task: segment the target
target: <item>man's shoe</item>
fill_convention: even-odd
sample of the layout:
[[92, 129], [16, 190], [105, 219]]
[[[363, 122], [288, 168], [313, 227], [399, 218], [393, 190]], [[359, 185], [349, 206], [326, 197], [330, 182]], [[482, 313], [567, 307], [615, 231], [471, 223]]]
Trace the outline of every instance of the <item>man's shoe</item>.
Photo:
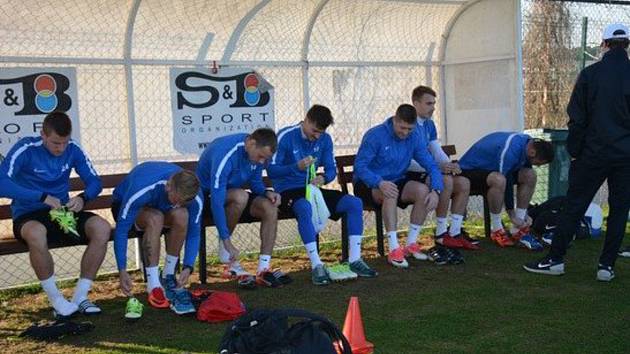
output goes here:
[[470, 242], [460, 234], [461, 235], [456, 235], [451, 237], [458, 241], [463, 249], [472, 250], [479, 250], [480, 248], [481, 247], [476, 244], [474, 244]]
[[619, 257], [630, 258], [630, 246], [628, 246], [618, 252]]
[[330, 279], [328, 271], [325, 266], [324, 264], [321, 264], [317, 266], [312, 270], [312, 282], [313, 284], [318, 286], [323, 285], [327, 285], [331, 283], [331, 279]]
[[530, 234], [526, 234], [521, 237], [518, 242], [523, 246], [528, 249], [534, 251], [541, 251], [545, 248], [544, 247], [534, 236]]
[[172, 303], [171, 301], [170, 307], [176, 314], [181, 315], [195, 312], [195, 308], [192, 302], [191, 294], [185, 289], [181, 288], [174, 290], [174, 297]]
[[599, 264], [598, 267], [597, 276], [596, 278], [598, 281], [609, 282], [615, 277], [614, 271], [612, 266], [606, 266]]
[[435, 238], [431, 235], [426, 234], [420, 236], [417, 243], [420, 248], [420, 250], [424, 253], [428, 252], [431, 248], [435, 247]]
[[256, 277], [250, 274], [243, 274], [241, 275], [240, 275], [236, 278], [237, 282], [237, 286], [242, 289], [244, 289], [251, 290], [256, 288]]
[[132, 297], [127, 301], [125, 313], [125, 318], [129, 320], [137, 320], [141, 318], [142, 316], [144, 306], [139, 300], [134, 297]]
[[224, 269], [222, 275], [223, 279], [237, 279], [242, 276], [245, 275], [251, 275], [250, 273], [243, 269], [239, 262], [238, 261], [228, 264], [224, 265]]
[[524, 227], [519, 229], [514, 233], [512, 234], [510, 238], [514, 244], [517, 244], [520, 240], [523, 237], [530, 234], [530, 231], [529, 227]]
[[395, 267], [402, 268], [407, 268], [408, 266], [408, 262], [406, 261], [404, 252], [402, 248], [403, 247], [399, 247], [395, 249], [391, 251], [390, 251], [387, 257], [387, 261]]
[[470, 237], [470, 236], [467, 231], [466, 232], [463, 228], [460, 230], [460, 234], [462, 238], [470, 243], [475, 245], [479, 245], [480, 243], [481, 242], [477, 239]]
[[453, 238], [448, 232], [445, 232], [440, 235], [436, 236], [435, 242], [438, 244], [442, 245], [449, 248], [463, 248], [463, 244], [461, 243], [460, 239]]
[[464, 263], [464, 259], [462, 255], [457, 249], [445, 248], [445, 252], [448, 264], [456, 265]]
[[102, 312], [101, 308], [89, 300], [85, 299], [79, 303], [78, 306], [78, 312], [84, 315], [88, 316], [101, 314]]
[[332, 266], [328, 268], [328, 273], [331, 280], [335, 282], [339, 282], [348, 280], [352, 280], [357, 279], [358, 275], [352, 271], [347, 263], [342, 264], [337, 264]]
[[274, 274], [267, 269], [265, 269], [257, 274], [256, 277], [256, 284], [260, 286], [268, 287], [273, 288], [282, 287], [283, 285], [276, 277]]
[[428, 251], [429, 259], [438, 265], [444, 265], [448, 263], [448, 254], [445, 247], [438, 245], [437, 245]]
[[531, 262], [524, 265], [523, 267], [526, 271], [534, 273], [549, 275], [564, 275], [564, 262], [561, 260], [554, 260], [548, 256], [537, 261]]
[[491, 238], [493, 242], [494, 242], [501, 247], [509, 247], [514, 245], [513, 241], [508, 237], [504, 230], [505, 229], [499, 229], [492, 232], [491, 233]]
[[361, 259], [358, 260], [353, 262], [349, 264], [350, 270], [358, 275], [358, 277], [372, 278], [378, 276], [378, 274], [375, 270], [371, 268]]
[[427, 255], [423, 252], [421, 250], [420, 246], [416, 243], [412, 243], [411, 245], [407, 245], [404, 249], [405, 256], [409, 256], [410, 255], [414, 257], [415, 259], [420, 260], [427, 260], [429, 259]]
[[165, 296], [163, 288], [159, 287], [155, 287], [157, 288], [152, 289], [148, 297], [148, 301], [151, 306], [155, 308], [162, 309], [168, 308], [169, 306], [169, 301]]
[[174, 297], [174, 291], [177, 287], [177, 282], [175, 278], [175, 275], [171, 274], [165, 276], [164, 278], [160, 277], [160, 281], [164, 290], [165, 295], [168, 300], [172, 301]]
[[293, 280], [289, 275], [285, 273], [280, 270], [275, 270], [273, 273], [274, 277], [283, 285], [285, 285], [289, 284], [293, 282]]
[[[542, 234], [541, 238], [544, 244], [551, 246], [553, 240], [554, 234], [554, 232], [552, 231], [550, 232], [546, 232]], [[628, 253], [629, 255], [630, 258], [630, 253]]]

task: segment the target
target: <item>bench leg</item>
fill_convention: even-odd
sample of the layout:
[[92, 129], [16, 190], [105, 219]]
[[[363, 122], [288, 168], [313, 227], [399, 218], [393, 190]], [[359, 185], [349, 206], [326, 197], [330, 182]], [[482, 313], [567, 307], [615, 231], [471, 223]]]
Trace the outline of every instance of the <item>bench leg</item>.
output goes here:
[[375, 211], [377, 242], [378, 252], [381, 256], [385, 256], [384, 243], [383, 222], [381, 209], [380, 211], [380, 208]]
[[207, 272], [206, 249], [206, 231], [205, 226], [202, 225], [200, 232], [199, 255], [199, 278], [201, 284], [207, 284]]
[[341, 225], [342, 231], [341, 235], [342, 251], [342, 262], [346, 262], [348, 259], [349, 237], [347, 229], [347, 221], [345, 216], [344, 216], [341, 221]]
[[490, 217], [489, 204], [486, 196], [484, 194], [483, 199], [484, 217], [484, 221], [485, 237], [489, 239], [490, 238], [491, 228], [490, 229], [491, 224]]

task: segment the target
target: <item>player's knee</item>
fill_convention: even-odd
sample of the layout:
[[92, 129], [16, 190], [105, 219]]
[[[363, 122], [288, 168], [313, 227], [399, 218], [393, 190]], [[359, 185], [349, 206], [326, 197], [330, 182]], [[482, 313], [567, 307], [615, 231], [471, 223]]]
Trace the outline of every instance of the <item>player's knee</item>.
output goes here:
[[87, 220], [85, 227], [86, 234], [90, 242], [96, 242], [100, 244], [105, 244], [109, 241], [110, 237], [111, 229], [111, 225], [106, 220], [99, 216], [93, 216]]
[[41, 249], [47, 249], [47, 231], [43, 224], [38, 222], [30, 221], [22, 225], [20, 237], [26, 242], [30, 249], [34, 248]]
[[468, 178], [462, 177], [461, 176], [453, 179], [453, 190], [459, 192], [464, 192], [468, 193], [470, 190], [470, 182]]
[[524, 168], [519, 171], [519, 178], [522, 182], [523, 183], [530, 185], [535, 185], [537, 180], [537, 176], [535, 171], [531, 168]]
[[146, 228], [157, 229], [162, 229], [164, 224], [164, 215], [160, 212], [156, 210], [154, 212], [153, 210], [148, 212], [145, 218]]
[[180, 225], [178, 226], [184, 225], [188, 223], [189, 214], [187, 209], [185, 208], [177, 208], [173, 209], [169, 212], [172, 219], [174, 225]]
[[501, 174], [497, 172], [493, 172], [488, 176], [487, 180], [490, 187], [493, 187], [501, 189], [505, 189], [506, 183], [506, 177]]

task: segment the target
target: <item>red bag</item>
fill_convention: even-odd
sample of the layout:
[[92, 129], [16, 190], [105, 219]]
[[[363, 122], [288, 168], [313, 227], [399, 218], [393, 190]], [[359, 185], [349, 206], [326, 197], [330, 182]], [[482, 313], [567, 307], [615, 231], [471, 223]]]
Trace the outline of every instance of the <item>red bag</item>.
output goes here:
[[219, 291], [213, 291], [209, 297], [201, 304], [197, 312], [197, 319], [201, 321], [214, 323], [224, 321], [231, 321], [243, 315], [246, 311], [245, 307], [236, 293]]

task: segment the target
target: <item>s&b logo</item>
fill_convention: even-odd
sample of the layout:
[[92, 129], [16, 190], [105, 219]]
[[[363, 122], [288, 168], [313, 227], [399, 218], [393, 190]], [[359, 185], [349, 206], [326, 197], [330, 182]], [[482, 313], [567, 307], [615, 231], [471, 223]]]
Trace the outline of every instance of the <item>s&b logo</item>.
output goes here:
[[12, 88], [6, 88], [1, 91], [2, 97], [2, 103], [8, 108], [15, 107], [22, 109], [15, 112], [15, 116], [25, 116], [46, 114], [56, 110], [65, 112], [69, 110], [72, 104], [71, 97], [66, 94], [70, 84], [69, 79], [64, 75], [57, 73], [38, 73], [20, 77], [7, 79], [0, 79], [0, 87], [4, 85], [10, 85], [21, 84], [22, 90], [21, 95]]

